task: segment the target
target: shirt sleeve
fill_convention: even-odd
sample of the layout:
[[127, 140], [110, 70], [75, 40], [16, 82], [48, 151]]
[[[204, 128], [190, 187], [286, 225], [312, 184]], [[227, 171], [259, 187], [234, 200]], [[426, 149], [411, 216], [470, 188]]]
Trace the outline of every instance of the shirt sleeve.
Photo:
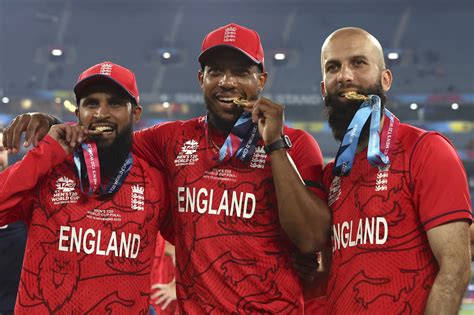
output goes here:
[[141, 130], [134, 132], [132, 152], [139, 157], [144, 160], [150, 165], [159, 169], [164, 169], [164, 153], [162, 137], [163, 132], [160, 125], [154, 125], [154, 126]]
[[425, 230], [428, 230], [432, 228], [451, 221], [464, 220], [472, 222], [471, 206], [466, 174], [462, 162], [457, 153], [454, 147], [449, 141], [439, 134], [435, 133], [427, 133], [418, 142], [410, 158], [410, 172], [414, 202]]
[[307, 132], [300, 130], [294, 130], [296, 131], [290, 139], [293, 143], [292, 148], [288, 151], [307, 187], [323, 200], [326, 200], [326, 195], [323, 189], [322, 183], [323, 169], [323, 158], [322, 153], [315, 139]]
[[32, 210], [34, 195], [34, 191], [42, 177], [46, 175], [53, 167], [63, 162], [67, 156], [60, 144], [48, 135], [39, 143], [38, 147], [31, 149], [22, 160], [9, 167], [0, 173], [0, 226], [16, 221], [21, 220], [28, 222]]

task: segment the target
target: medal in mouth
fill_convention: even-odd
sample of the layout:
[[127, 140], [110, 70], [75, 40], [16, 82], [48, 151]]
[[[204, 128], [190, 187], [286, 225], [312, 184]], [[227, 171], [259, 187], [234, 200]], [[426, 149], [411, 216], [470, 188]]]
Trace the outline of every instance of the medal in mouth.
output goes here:
[[102, 125], [100, 126], [96, 126], [92, 129], [89, 130], [89, 134], [92, 135], [100, 135], [104, 133], [105, 132], [111, 132], [115, 129], [114, 128], [110, 126], [106, 126]]
[[369, 99], [371, 97], [361, 94], [360, 94], [355, 91], [350, 91], [343, 93], [343, 95], [346, 99], [351, 100], [358, 100], [365, 101]]
[[232, 101], [233, 103], [241, 108], [246, 108], [248, 105], [250, 103], [246, 100], [238, 98], [234, 98]]

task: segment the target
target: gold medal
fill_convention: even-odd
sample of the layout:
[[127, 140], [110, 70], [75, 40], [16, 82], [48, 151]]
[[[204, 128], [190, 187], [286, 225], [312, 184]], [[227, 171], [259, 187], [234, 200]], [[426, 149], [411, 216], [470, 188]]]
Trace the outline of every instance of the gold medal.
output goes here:
[[237, 105], [242, 108], [246, 108], [248, 106], [249, 102], [246, 100], [235, 98], [234, 100], [233, 98], [233, 103]]
[[106, 131], [108, 131], [111, 129], [108, 127], [103, 126], [99, 126], [94, 129], [89, 129], [88, 134], [91, 135], [99, 135]]
[[358, 94], [358, 93], [354, 91], [350, 91], [343, 94], [343, 95], [346, 99], [351, 100], [362, 100], [364, 101], [369, 99], [369, 96], [361, 95], [363, 94]]

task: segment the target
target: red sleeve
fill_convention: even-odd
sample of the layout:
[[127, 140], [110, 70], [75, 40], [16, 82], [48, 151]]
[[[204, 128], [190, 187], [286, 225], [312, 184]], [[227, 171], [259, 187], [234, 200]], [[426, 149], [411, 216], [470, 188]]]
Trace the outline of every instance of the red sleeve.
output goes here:
[[60, 145], [51, 136], [47, 136], [39, 143], [38, 147], [31, 149], [22, 160], [9, 167], [0, 173], [0, 226], [19, 220], [28, 222], [33, 206], [34, 191], [40, 179], [50, 171], [55, 166], [63, 162], [66, 157], [66, 153]]
[[466, 174], [461, 160], [457, 154], [455, 149], [450, 142], [439, 134], [435, 133], [426, 133], [418, 142], [410, 158], [410, 172], [414, 202], [419, 212], [420, 218], [425, 230], [428, 230], [432, 228], [451, 221], [461, 220], [472, 221], [471, 206]]
[[164, 169], [164, 162], [163, 133], [161, 129], [161, 125], [154, 125], [154, 126], [138, 131], [134, 132], [133, 145], [132, 152], [144, 160], [150, 165], [159, 169]]
[[299, 130], [294, 130], [289, 136], [293, 145], [289, 152], [289, 153], [297, 168], [307, 187], [314, 192], [317, 196], [323, 200], [326, 200], [326, 195], [323, 189], [322, 183], [323, 167], [323, 158], [322, 153], [315, 139], [310, 134], [305, 131]]

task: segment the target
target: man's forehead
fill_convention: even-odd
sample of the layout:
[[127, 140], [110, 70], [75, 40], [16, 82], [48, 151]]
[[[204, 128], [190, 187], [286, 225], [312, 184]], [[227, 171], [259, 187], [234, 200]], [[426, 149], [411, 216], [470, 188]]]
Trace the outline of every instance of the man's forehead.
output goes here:
[[373, 54], [374, 48], [375, 48], [366, 37], [360, 36], [347, 36], [343, 37], [341, 36], [329, 40], [323, 48], [322, 55], [325, 60], [330, 59], [342, 59], [349, 58], [353, 56], [364, 56], [368, 57]]
[[256, 64], [247, 57], [241, 52], [237, 51], [236, 49], [225, 47], [219, 47], [210, 52], [204, 62], [205, 66], [223, 66], [221, 65], [230, 66], [228, 65], [243, 67], [248, 67], [252, 66]]

